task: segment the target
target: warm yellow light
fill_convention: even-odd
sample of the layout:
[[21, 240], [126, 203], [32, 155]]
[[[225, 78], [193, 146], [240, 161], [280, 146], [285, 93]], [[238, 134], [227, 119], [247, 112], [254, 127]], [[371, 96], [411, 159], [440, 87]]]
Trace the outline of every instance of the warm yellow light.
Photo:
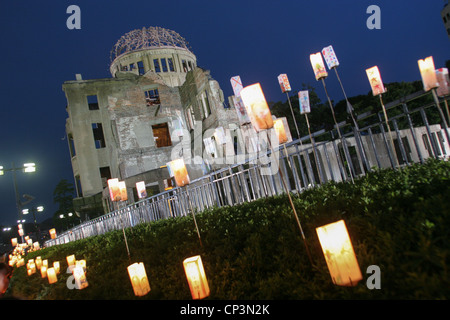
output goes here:
[[383, 84], [379, 70], [377, 66], [375, 66], [370, 68], [366, 69], [366, 73], [368, 77], [372, 90], [374, 96], [384, 93], [386, 91]]
[[55, 239], [56, 237], [56, 230], [53, 228], [49, 230], [49, 233], [51, 237], [51, 239]]
[[344, 221], [340, 219], [340, 221], [316, 228], [316, 230], [325, 258], [333, 283], [342, 286], [355, 286], [363, 278], [357, 261], [349, 235]]
[[17, 246], [18, 242], [17, 243], [17, 238], [11, 238], [11, 243], [13, 247]]
[[39, 241], [38, 243], [37, 241], [33, 243], [33, 246], [34, 250], [39, 250], [40, 248]]
[[76, 262], [75, 255], [69, 255], [71, 256], [67, 256], [66, 259], [69, 267], [72, 266], [74, 266]]
[[85, 273], [82, 266], [75, 266], [72, 271], [75, 281], [75, 285], [77, 289], [82, 289], [87, 287], [88, 285], [88, 284]]
[[41, 269], [42, 263], [42, 259], [39, 255], [37, 258], [36, 256], [35, 262], [37, 269]]
[[205, 272], [203, 266], [201, 258], [199, 255], [184, 259], [183, 264], [186, 275], [191, 293], [193, 299], [202, 299], [210, 295], [210, 291]]
[[246, 87], [241, 90], [240, 94], [248, 115], [252, 124], [254, 128], [257, 132], [267, 129], [273, 128], [273, 122], [271, 113], [259, 83], [257, 83]]
[[151, 290], [150, 287], [146, 273], [144, 265], [141, 261], [140, 263], [135, 263], [127, 267], [134, 293], [137, 296], [143, 296], [145, 295]]
[[428, 58], [418, 60], [418, 64], [420, 71], [424, 89], [426, 91], [439, 87], [439, 83], [437, 79], [435, 70], [434, 61], [432, 56], [426, 57]]
[[43, 266], [42, 265], [40, 269], [41, 275], [42, 279], [43, 278], [47, 277], [47, 267]]
[[328, 76], [322, 57], [321, 52], [316, 52], [318, 53], [312, 54], [310, 56], [310, 60], [315, 76], [316, 80], [319, 80]]
[[120, 194], [120, 199], [121, 201], [125, 201], [128, 200], [127, 189], [126, 190], [126, 185], [124, 181], [119, 181], [118, 186], [119, 186]]
[[59, 261], [54, 261], [53, 263], [53, 267], [57, 275], [60, 271], [60, 265]]
[[190, 182], [189, 176], [183, 159], [177, 159], [172, 161], [167, 164], [170, 173], [175, 179], [177, 186], [182, 187], [189, 184]]
[[57, 278], [56, 271], [53, 267], [47, 269], [47, 276], [49, 283], [49, 284], [53, 284], [53, 283], [57, 282]]
[[121, 200], [120, 195], [119, 180], [116, 178], [112, 179], [110, 179], [107, 181], [110, 194], [110, 197], [111, 201], [119, 201]]
[[274, 120], [274, 128], [280, 144], [286, 143], [288, 140], [285, 129], [282, 119], [278, 119]]

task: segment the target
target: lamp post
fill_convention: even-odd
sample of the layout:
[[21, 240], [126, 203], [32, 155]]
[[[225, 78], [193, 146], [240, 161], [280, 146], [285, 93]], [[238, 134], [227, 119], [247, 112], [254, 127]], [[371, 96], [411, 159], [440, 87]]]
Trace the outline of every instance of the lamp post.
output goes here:
[[30, 213], [30, 211], [33, 215], [33, 218], [35, 229], [36, 230], [38, 234], [37, 235], [38, 239], [36, 240], [39, 241], [40, 237], [40, 229], [37, 224], [36, 215], [37, 212], [42, 212], [44, 211], [44, 207], [42, 206], [37, 206], [39, 207], [28, 209], [22, 209], [22, 214], [25, 215]]
[[17, 180], [16, 175], [16, 171], [22, 171], [26, 173], [36, 172], [36, 168], [35, 163], [26, 163], [21, 167], [15, 167], [14, 163], [13, 161], [11, 169], [6, 169], [5, 170], [3, 166], [0, 166], [0, 175], [4, 175], [5, 172], [12, 172], [13, 174], [13, 180], [15, 195], [17, 212], [18, 214], [18, 218], [20, 219], [22, 212], [22, 208], [28, 203], [34, 199], [33, 197], [29, 196], [27, 196], [28, 200], [24, 202], [21, 202], [18, 190]]

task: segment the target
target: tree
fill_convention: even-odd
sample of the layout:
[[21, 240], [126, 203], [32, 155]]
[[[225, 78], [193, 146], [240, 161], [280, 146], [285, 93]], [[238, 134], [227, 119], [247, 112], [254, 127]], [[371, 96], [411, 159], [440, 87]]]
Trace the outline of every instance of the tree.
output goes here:
[[[62, 179], [57, 185], [54, 190], [53, 195], [54, 204], [55, 203], [59, 205], [58, 210], [54, 213], [53, 217], [53, 221], [55, 225], [58, 229], [67, 229], [71, 225], [77, 221], [75, 215], [70, 216], [69, 218], [68, 213], [72, 213], [74, 212], [72, 199], [73, 200], [75, 190], [72, 184], [69, 183], [66, 179]], [[62, 214], [65, 218], [59, 218]]]

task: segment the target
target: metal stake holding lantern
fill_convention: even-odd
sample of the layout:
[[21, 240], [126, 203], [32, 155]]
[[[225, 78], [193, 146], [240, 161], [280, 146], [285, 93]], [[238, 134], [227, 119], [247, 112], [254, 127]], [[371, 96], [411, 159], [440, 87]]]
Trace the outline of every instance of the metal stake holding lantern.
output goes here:
[[186, 187], [185, 190], [186, 190], [187, 198], [191, 213], [193, 218], [200, 244], [202, 246], [201, 238], [198, 226], [196, 220], [193, 208], [190, 200], [189, 191], [187, 186], [189, 185], [190, 181], [186, 166], [185, 165], [184, 161], [181, 157], [180, 159], [173, 160], [166, 164], [169, 171], [170, 176], [175, 178], [175, 181], [178, 187], [183, 188], [181, 187]]
[[381, 76], [379, 70], [377, 66], [374, 66], [365, 70], [368, 77], [372, 90], [374, 96], [379, 96], [380, 101], [385, 119], [385, 121], [389, 134], [391, 144], [392, 152], [394, 156], [395, 161], [394, 168], [399, 165], [395, 151], [395, 146], [394, 146], [392, 134], [389, 126], [387, 113], [382, 99], [382, 94], [386, 92], [386, 90], [382, 81]]
[[[273, 128], [274, 124], [270, 111], [259, 83], [249, 85], [242, 89], [241, 93], [241, 97], [252, 125], [257, 132]], [[278, 169], [279, 176], [289, 200], [292, 209], [302, 237], [309, 259], [312, 265], [312, 259], [310, 253], [303, 230], [289, 191], [282, 173], [282, 170]], [[270, 137], [268, 139], [272, 154], [275, 154]]]
[[278, 82], [279, 80], [280, 87], [283, 93], [286, 93], [287, 99], [289, 104], [296, 130], [298, 138], [302, 145], [300, 137], [301, 138], [299, 130], [296, 119], [294, 113], [292, 105], [290, 101], [289, 92], [291, 91], [291, 87], [288, 79], [287, 74], [280, 74], [278, 77]]
[[[444, 130], [448, 141], [450, 141], [449, 137], [448, 126], [447, 122], [441, 108], [439, 100], [437, 91], [436, 89], [441, 87], [440, 83], [439, 83], [434, 64], [433, 58], [434, 57], [430, 56], [426, 58], [418, 60], [418, 63], [420, 71], [424, 89], [424, 91], [432, 91], [433, 98], [435, 102], [437, 108], [442, 119], [444, 126]], [[444, 83], [442, 83], [442, 87], [446, 87]], [[447, 79], [448, 77], [448, 71], [447, 73]]]
[[340, 140], [343, 145], [344, 153], [349, 171], [350, 177], [353, 184], [354, 182], [352, 170], [350, 166], [350, 162], [346, 146], [346, 141], [342, 138], [338, 124], [335, 115], [333, 106], [326, 87], [325, 80], [324, 80], [328, 75], [320, 52], [310, 55], [310, 61], [315, 75], [316, 81], [321, 80], [326, 94], [332, 115], [336, 128], [338, 135]]

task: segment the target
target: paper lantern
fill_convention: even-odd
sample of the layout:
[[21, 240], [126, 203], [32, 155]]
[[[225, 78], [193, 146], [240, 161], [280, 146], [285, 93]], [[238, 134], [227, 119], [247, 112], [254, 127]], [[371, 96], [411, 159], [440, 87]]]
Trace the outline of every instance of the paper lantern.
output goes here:
[[72, 271], [75, 281], [75, 287], [78, 289], [82, 289], [87, 287], [88, 285], [87, 279], [85, 273], [85, 272], [81, 266], [75, 266]]
[[17, 243], [17, 238], [11, 238], [11, 243], [13, 247], [17, 246], [18, 242]]
[[189, 184], [190, 182], [189, 176], [183, 159], [177, 159], [168, 163], [167, 166], [171, 174], [175, 179], [177, 186], [182, 187]]
[[55, 239], [56, 237], [56, 231], [53, 227], [53, 229], [50, 229], [49, 232], [51, 239]]
[[136, 185], [137, 194], [139, 199], [142, 199], [147, 197], [147, 193], [145, 183], [144, 181], [139, 181], [141, 182], [137, 182]]
[[277, 119], [275, 120], [274, 121], [274, 127], [276, 134], [278, 138], [279, 144], [282, 144], [287, 142], [288, 140], [284, 126], [282, 119]]
[[313, 70], [314, 71], [316, 80], [319, 80], [328, 76], [322, 57], [321, 52], [316, 52], [318, 53], [312, 54], [310, 56], [310, 60]]
[[124, 181], [119, 181], [118, 186], [119, 186], [120, 194], [120, 199], [121, 201], [125, 201], [128, 200], [127, 189], [126, 190], [126, 185]]
[[26, 239], [27, 245], [31, 247], [32, 245], [32, 239], [28, 239], [27, 241]]
[[210, 295], [210, 291], [205, 272], [203, 266], [201, 258], [199, 255], [184, 259], [183, 264], [192, 297], [194, 299], [202, 299]]
[[339, 62], [336, 56], [332, 46], [331, 45], [322, 49], [322, 54], [329, 69], [331, 70], [331, 69], [336, 67], [339, 66]]
[[450, 95], [450, 82], [449, 73], [447, 68], [441, 68], [436, 70], [436, 75], [439, 85], [439, 86], [436, 91], [438, 96], [442, 96], [441, 97], [445, 96]]
[[16, 267], [20, 267], [24, 265], [25, 264], [24, 259], [25, 258], [21, 258], [17, 260]]
[[33, 243], [33, 246], [34, 250], [39, 250], [40, 248], [39, 241], [38, 243], [37, 241]]
[[349, 235], [344, 221], [341, 220], [321, 227], [315, 228], [325, 257], [325, 258], [333, 283], [342, 286], [355, 286], [363, 278], [357, 261]]
[[432, 56], [426, 57], [428, 58], [418, 60], [418, 64], [420, 71], [424, 89], [426, 91], [439, 87], [439, 84], [436, 75], [434, 63], [433, 58]]
[[281, 88], [282, 92], [283, 93], [291, 91], [291, 87], [288, 79], [287, 74], [281, 74], [277, 76], [279, 77], [278, 78], [279, 84]]
[[121, 199], [120, 195], [119, 180], [116, 178], [112, 179], [108, 179], [108, 182], [107, 180], [110, 196], [111, 201], [120, 201]]
[[60, 272], [60, 265], [59, 261], [54, 261], [53, 264], [53, 269], [55, 270], [56, 274], [59, 274]]
[[42, 279], [43, 278], [47, 277], [47, 268], [45, 266], [41, 266], [40, 270], [41, 274]]
[[303, 91], [299, 91], [298, 93], [299, 101], [300, 112], [301, 114], [310, 113], [310, 112], [309, 91], [307, 90]]
[[18, 229], [18, 232], [19, 236], [23, 236], [24, 232], [23, 233], [23, 229]]
[[76, 261], [75, 259], [75, 255], [69, 255], [71, 256], [67, 256], [66, 259], [69, 267], [72, 266], [74, 266]]
[[27, 269], [27, 275], [29, 276], [35, 273], [36, 272], [36, 268], [34, 263], [32, 264], [30, 264]]
[[374, 96], [381, 94], [386, 92], [386, 91], [383, 84], [379, 70], [377, 66], [376, 66], [366, 69], [366, 73], [368, 77], [372, 90]]
[[273, 127], [273, 122], [271, 113], [259, 83], [257, 83], [246, 87], [241, 90], [240, 94], [248, 115], [252, 124], [254, 128], [257, 132], [261, 131], [265, 129], [269, 129]]
[[144, 265], [141, 261], [140, 263], [135, 263], [127, 267], [128, 271], [128, 272], [133, 288], [134, 294], [137, 296], [143, 296], [145, 295], [151, 290], [150, 287], [146, 273]]
[[57, 281], [57, 277], [55, 269], [52, 267], [47, 269], [47, 277], [50, 285], [51, 284], [56, 283]]
[[41, 269], [42, 264], [42, 260], [40, 256], [38, 256], [37, 258], [36, 256], [35, 262], [37, 269]]

